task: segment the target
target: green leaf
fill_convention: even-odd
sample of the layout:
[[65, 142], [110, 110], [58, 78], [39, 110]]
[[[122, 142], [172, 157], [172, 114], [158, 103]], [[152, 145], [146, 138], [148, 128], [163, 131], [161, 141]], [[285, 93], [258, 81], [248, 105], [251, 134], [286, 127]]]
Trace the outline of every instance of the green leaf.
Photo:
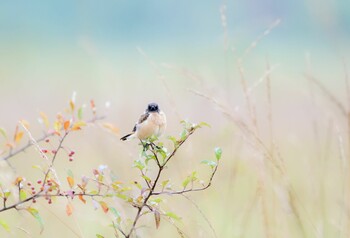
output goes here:
[[216, 147], [215, 150], [215, 155], [218, 162], [221, 158], [222, 153], [222, 149], [220, 147]]
[[74, 178], [73, 172], [69, 169], [67, 171], [67, 175], [70, 177]]
[[4, 220], [0, 219], [0, 225], [8, 232], [10, 232], [10, 227], [9, 226]]
[[204, 122], [200, 122], [198, 125], [201, 127], [205, 126], [210, 128], [211, 127], [208, 123]]
[[204, 160], [200, 163], [208, 165], [212, 168], [213, 168], [217, 166], [217, 163], [213, 161], [205, 160]]
[[188, 132], [187, 129], [184, 129], [181, 134], [181, 136], [180, 134], [181, 140], [187, 139], [186, 138]]
[[43, 230], [44, 226], [43, 221], [37, 209], [30, 207], [29, 206], [26, 210], [39, 222], [41, 229], [41, 233]]
[[100, 193], [96, 190], [91, 190], [93, 191], [89, 191], [89, 194], [94, 195], [96, 195]]
[[116, 220], [119, 225], [121, 221], [121, 217], [120, 214], [114, 207], [110, 207], [109, 209], [115, 217]]
[[5, 129], [0, 127], [0, 133], [6, 140], [7, 138], [7, 134], [5, 130]]
[[156, 160], [155, 156], [152, 154], [147, 155], [147, 154], [143, 157], [147, 158], [145, 160], [146, 165], [148, 165], [148, 162], [151, 160]]
[[164, 147], [162, 147], [156, 151], [160, 154], [161, 154], [163, 160], [164, 162], [164, 159], [168, 156], [167, 149]]
[[161, 183], [162, 187], [163, 190], [169, 182], [171, 180], [168, 179], [166, 180]]
[[19, 194], [20, 198], [20, 201], [22, 201], [26, 199], [27, 198], [27, 194], [26, 194], [25, 190], [21, 189], [20, 192], [20, 196]]
[[4, 196], [6, 199], [11, 195], [11, 191], [7, 190], [4, 191]]
[[193, 181], [197, 180], [197, 172], [195, 171], [193, 171], [191, 175], [191, 181]]
[[168, 217], [176, 220], [179, 221], [181, 220], [181, 217], [180, 217], [176, 214], [172, 212], [167, 212], [164, 214]]
[[110, 207], [110, 211], [114, 214], [115, 217], [120, 217], [120, 213], [113, 207]]
[[151, 180], [148, 176], [144, 175], [141, 177], [144, 178], [146, 181], [151, 182]]
[[178, 144], [178, 140], [173, 136], [169, 136], [168, 139], [172, 141], [175, 148]]
[[133, 167], [135, 167], [141, 170], [145, 168], [145, 165], [139, 160], [135, 160], [134, 163]]
[[183, 181], [182, 185], [185, 189], [191, 180], [191, 177], [189, 176]]
[[163, 199], [159, 197], [158, 198], [152, 199], [149, 200], [150, 204], [153, 205], [159, 205], [162, 201], [163, 203]]
[[131, 198], [130, 197], [126, 195], [121, 193], [117, 193], [116, 196], [125, 201], [127, 201]]
[[103, 238], [105, 237], [99, 234], [96, 234], [96, 237], [99, 238]]
[[80, 107], [78, 110], [78, 111], [77, 115], [79, 120], [82, 120], [83, 116], [83, 107]]
[[32, 168], [36, 169], [40, 169], [38, 170], [43, 171], [42, 167], [39, 165], [33, 165]]

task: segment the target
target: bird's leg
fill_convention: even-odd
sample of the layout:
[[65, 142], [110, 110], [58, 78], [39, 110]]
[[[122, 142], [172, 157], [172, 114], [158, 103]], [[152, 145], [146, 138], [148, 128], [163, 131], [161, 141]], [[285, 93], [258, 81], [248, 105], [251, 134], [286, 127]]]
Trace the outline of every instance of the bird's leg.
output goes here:
[[161, 149], [161, 147], [157, 145], [153, 142], [150, 142], [152, 146], [153, 146], [157, 149], [159, 149], [157, 150]]
[[143, 152], [145, 152], [146, 151], [148, 146], [146, 141], [146, 143], [144, 143], [140, 138], [140, 141], [143, 147]]

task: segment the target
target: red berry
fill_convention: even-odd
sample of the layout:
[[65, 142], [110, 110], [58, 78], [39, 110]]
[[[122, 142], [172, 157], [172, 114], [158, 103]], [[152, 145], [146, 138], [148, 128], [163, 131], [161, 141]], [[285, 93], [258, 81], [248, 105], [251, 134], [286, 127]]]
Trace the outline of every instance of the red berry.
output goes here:
[[36, 199], [31, 200], [34, 202], [32, 203], [36, 203]]
[[52, 204], [52, 200], [50, 198], [48, 201], [48, 204]]
[[69, 161], [72, 162], [73, 160], [72, 156], [71, 158], [70, 156]]
[[33, 190], [35, 190], [35, 188], [33, 187], [30, 188]]
[[48, 139], [46, 139], [45, 142], [48, 143], [51, 141]]
[[36, 194], [36, 191], [33, 190], [32, 193], [33, 195]]
[[49, 151], [46, 149], [42, 149], [43, 154], [44, 153], [47, 153]]
[[58, 152], [55, 150], [50, 151], [54, 154], [56, 154]]
[[38, 180], [37, 183], [40, 184], [42, 183], [42, 180]]

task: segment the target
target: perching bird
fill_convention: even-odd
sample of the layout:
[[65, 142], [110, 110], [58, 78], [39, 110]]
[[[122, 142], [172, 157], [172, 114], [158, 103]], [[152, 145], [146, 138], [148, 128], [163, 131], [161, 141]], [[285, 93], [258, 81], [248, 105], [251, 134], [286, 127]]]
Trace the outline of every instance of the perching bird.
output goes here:
[[121, 138], [123, 141], [131, 139], [136, 137], [141, 140], [144, 140], [154, 135], [158, 137], [163, 134], [164, 131], [166, 127], [166, 118], [165, 114], [161, 111], [156, 103], [149, 103], [145, 112], [140, 117], [140, 118], [134, 127], [132, 133], [128, 134]]

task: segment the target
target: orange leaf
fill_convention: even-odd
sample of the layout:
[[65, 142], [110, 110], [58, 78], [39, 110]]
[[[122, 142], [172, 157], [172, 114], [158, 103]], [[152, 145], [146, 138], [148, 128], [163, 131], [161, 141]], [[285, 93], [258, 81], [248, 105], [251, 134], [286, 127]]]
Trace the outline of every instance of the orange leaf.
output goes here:
[[66, 213], [69, 217], [73, 212], [73, 207], [69, 202], [66, 207]]
[[83, 121], [79, 121], [75, 123], [74, 123], [72, 127], [72, 129], [73, 131], [78, 130], [80, 130], [82, 126], [86, 126], [86, 123]]
[[94, 100], [90, 100], [90, 105], [93, 110], [95, 108], [95, 104]]
[[20, 131], [21, 132], [17, 132], [15, 136], [15, 142], [18, 143], [19, 143], [22, 138], [24, 134], [24, 132]]
[[70, 176], [68, 176], [67, 179], [68, 183], [71, 189], [74, 185], [74, 178]]
[[70, 125], [70, 121], [65, 121], [64, 124], [64, 130], [66, 130], [67, 131]]
[[115, 127], [113, 124], [109, 123], [105, 123], [101, 124], [104, 125], [102, 126], [109, 130], [113, 133], [115, 134], [119, 134], [119, 128]]
[[78, 197], [85, 205], [86, 203], [86, 201], [81, 193], [80, 195], [79, 193]]
[[15, 146], [13, 143], [7, 142], [5, 145], [11, 149], [13, 149]]
[[19, 176], [20, 177], [17, 177], [14, 183], [15, 185], [19, 185], [19, 182], [20, 184], [23, 180], [23, 177]]
[[103, 201], [101, 201], [99, 202], [105, 214], [106, 213], [109, 211], [108, 205]]

